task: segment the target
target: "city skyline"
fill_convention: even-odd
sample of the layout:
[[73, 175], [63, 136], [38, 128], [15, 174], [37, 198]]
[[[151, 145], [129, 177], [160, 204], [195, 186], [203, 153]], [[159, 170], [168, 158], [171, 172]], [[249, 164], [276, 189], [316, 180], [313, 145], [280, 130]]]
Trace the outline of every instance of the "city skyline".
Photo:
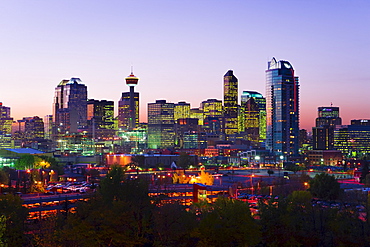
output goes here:
[[140, 121], [146, 121], [147, 104], [163, 98], [172, 103], [183, 101], [190, 102], [192, 108], [199, 107], [202, 101], [209, 99], [223, 100], [223, 74], [232, 69], [239, 82], [239, 98], [243, 91], [256, 91], [265, 96], [265, 71], [269, 60], [273, 57], [291, 62], [300, 78], [300, 127], [310, 131], [314, 125], [318, 107], [331, 105], [340, 107], [343, 124], [349, 124], [351, 119], [370, 119], [366, 92], [369, 88], [370, 74], [366, 61], [370, 54], [370, 37], [365, 31], [370, 18], [367, 14], [370, 3], [365, 1], [354, 1], [350, 4], [344, 1], [328, 2], [300, 2], [288, 1], [284, 3], [243, 1], [216, 2], [212, 1], [191, 1], [184, 3], [165, 1], [152, 2], [148, 1], [114, 1], [107, 3], [81, 1], [39, 2], [18, 1], [1, 3], [0, 18], [3, 27], [2, 32], [0, 65], [2, 69], [3, 85], [0, 95], [0, 102], [11, 108], [11, 115], [15, 120], [36, 116], [43, 117], [52, 113], [52, 105], [55, 86], [62, 80], [74, 77], [80, 78], [87, 87], [89, 99], [114, 101], [117, 116], [118, 101], [122, 92], [129, 91], [124, 80], [133, 64], [135, 73], [141, 80], [135, 91], [140, 92]]

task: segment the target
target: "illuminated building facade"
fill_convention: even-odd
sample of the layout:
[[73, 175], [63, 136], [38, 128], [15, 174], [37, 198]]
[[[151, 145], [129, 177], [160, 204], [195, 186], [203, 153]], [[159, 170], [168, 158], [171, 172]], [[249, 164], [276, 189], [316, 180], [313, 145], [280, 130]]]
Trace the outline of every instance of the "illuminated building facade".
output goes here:
[[53, 116], [51, 115], [45, 115], [43, 121], [44, 119], [44, 131], [45, 139], [51, 139], [52, 137], [53, 121]]
[[252, 133], [247, 135], [251, 137], [247, 140], [262, 142], [266, 139], [266, 99], [261, 95], [263, 94], [253, 91], [243, 91], [241, 98], [241, 105], [244, 123], [242, 127], [246, 133]]
[[89, 99], [87, 103], [87, 118], [89, 125], [89, 130], [93, 138], [101, 139], [106, 138], [110, 138], [115, 135], [114, 114], [114, 103], [113, 101]]
[[72, 78], [69, 80], [62, 80], [55, 89], [55, 94], [54, 99], [53, 108], [54, 136], [63, 135], [71, 133], [76, 133], [85, 129], [87, 125], [87, 87], [83, 84], [79, 78]]
[[339, 107], [335, 107], [329, 106], [331, 107], [318, 107], [318, 118], [316, 118], [316, 127], [319, 127], [327, 125], [334, 127], [337, 125], [341, 125], [342, 124], [342, 120], [339, 116]]
[[223, 107], [222, 102], [221, 100], [213, 99], [206, 99], [208, 100], [202, 102], [201, 104], [201, 108], [203, 112], [203, 119], [204, 117], [203, 126], [203, 130], [207, 133], [220, 134], [222, 130], [223, 116]]
[[209, 117], [223, 117], [223, 107], [222, 102], [221, 100], [213, 99], [207, 99], [207, 100], [202, 102], [201, 104], [201, 108], [203, 111], [204, 118]]
[[259, 130], [260, 126], [259, 107], [258, 105], [253, 98], [251, 98], [246, 102], [242, 102], [241, 109], [242, 113], [240, 115], [240, 120], [241, 124], [240, 131], [243, 132], [247, 140], [252, 142], [253, 146], [257, 146], [259, 144], [260, 138]]
[[334, 149], [342, 151], [343, 155], [347, 156], [349, 158], [359, 158], [368, 153], [370, 153], [370, 125], [362, 124], [360, 123], [366, 123], [370, 122], [370, 120], [365, 119], [361, 120], [351, 120], [352, 125], [348, 125], [336, 126], [334, 133]]
[[190, 103], [182, 102], [178, 102], [178, 103], [174, 105], [174, 118], [175, 122], [179, 119], [190, 118]]
[[206, 133], [197, 131], [186, 131], [188, 132], [184, 132], [183, 137], [184, 135], [184, 143], [183, 148], [186, 149], [203, 149], [207, 148], [207, 142]]
[[335, 126], [342, 124], [342, 120], [339, 116], [339, 107], [335, 107], [329, 106], [331, 107], [318, 107], [318, 118], [316, 118], [316, 127], [312, 127], [313, 139], [313, 150], [330, 150], [334, 149], [334, 132]]
[[[130, 129], [130, 118], [131, 120], [130, 113], [130, 100], [131, 102], [130, 92], [123, 92], [120, 100], [118, 103], [118, 128], [123, 130], [127, 130]], [[134, 98], [133, 96], [135, 108], [135, 125], [136, 127], [139, 123], [139, 94], [138, 92], [134, 92]]]
[[139, 93], [135, 93], [134, 91], [134, 87], [138, 84], [139, 78], [134, 75], [132, 71], [129, 76], [125, 78], [126, 82], [130, 89], [130, 91], [125, 93], [122, 93], [122, 96], [119, 102], [119, 109], [118, 116], [119, 124], [119, 128], [133, 130], [131, 129], [135, 129], [139, 122]]
[[199, 125], [203, 125], [204, 120], [203, 111], [202, 109], [197, 108], [194, 108], [190, 109], [190, 118], [196, 118], [198, 119], [198, 123]]
[[175, 142], [175, 133], [174, 110], [174, 103], [167, 103], [166, 100], [158, 100], [154, 103], [148, 103], [148, 148], [153, 149], [160, 149], [173, 147]]
[[121, 139], [121, 143], [120, 144], [126, 151], [126, 153], [130, 153], [134, 154], [141, 153], [147, 148], [147, 130], [144, 128], [138, 127], [133, 130], [124, 130], [118, 131], [118, 135]]
[[268, 64], [268, 68], [266, 72], [266, 146], [277, 155], [283, 155], [283, 157], [288, 157], [294, 155], [298, 155], [299, 145], [299, 83], [298, 78], [294, 74], [294, 70], [291, 64], [287, 61], [277, 61], [274, 57]]
[[2, 132], [4, 134], [11, 134], [13, 118], [10, 117], [10, 107], [7, 107], [2, 104], [2, 102], [0, 102], [0, 132]]
[[43, 119], [37, 116], [33, 116], [35, 117], [22, 118], [25, 123], [25, 138], [28, 139], [36, 139], [34, 138], [43, 139], [44, 137], [44, 124]]
[[198, 120], [197, 118], [180, 118], [182, 119], [177, 119], [175, 122], [175, 141], [176, 147], [180, 148], [180, 149], [184, 148], [184, 133], [189, 132], [194, 132], [198, 133], [199, 129]]
[[224, 122], [224, 132], [226, 136], [234, 134], [238, 132], [238, 80], [234, 75], [232, 70], [229, 70], [224, 76]]

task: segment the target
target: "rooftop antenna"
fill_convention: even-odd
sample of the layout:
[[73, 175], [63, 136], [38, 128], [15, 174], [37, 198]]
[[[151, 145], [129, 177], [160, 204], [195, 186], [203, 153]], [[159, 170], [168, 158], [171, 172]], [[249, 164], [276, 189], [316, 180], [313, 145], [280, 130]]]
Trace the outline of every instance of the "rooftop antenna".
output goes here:
[[333, 104], [331, 101], [331, 106], [332, 108]]
[[133, 74], [133, 65], [131, 65], [131, 74]]

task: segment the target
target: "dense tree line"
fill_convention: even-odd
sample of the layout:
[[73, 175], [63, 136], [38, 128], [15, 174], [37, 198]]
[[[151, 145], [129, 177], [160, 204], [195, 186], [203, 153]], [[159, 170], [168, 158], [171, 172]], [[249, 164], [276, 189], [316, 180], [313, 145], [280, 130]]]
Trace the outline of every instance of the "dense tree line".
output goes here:
[[[148, 196], [148, 184], [142, 180], [125, 180], [123, 169], [117, 166], [112, 168], [106, 178], [102, 180], [98, 191], [89, 202], [80, 202], [75, 212], [69, 212], [67, 205], [59, 215], [26, 227], [22, 224], [26, 217], [26, 210], [22, 209], [20, 200], [11, 196], [0, 199], [0, 246], [40, 246], [44, 247], [103, 246], [369, 246], [370, 238], [369, 222], [360, 216], [357, 211], [351, 208], [341, 209], [318, 207], [312, 204], [312, 195], [310, 191], [296, 191], [287, 197], [260, 203], [257, 217], [252, 217], [248, 203], [224, 197], [218, 198], [216, 202], [211, 204], [202, 201], [189, 207], [174, 203], [164, 204], [160, 200], [156, 201]], [[12, 205], [19, 205], [12, 209]]]

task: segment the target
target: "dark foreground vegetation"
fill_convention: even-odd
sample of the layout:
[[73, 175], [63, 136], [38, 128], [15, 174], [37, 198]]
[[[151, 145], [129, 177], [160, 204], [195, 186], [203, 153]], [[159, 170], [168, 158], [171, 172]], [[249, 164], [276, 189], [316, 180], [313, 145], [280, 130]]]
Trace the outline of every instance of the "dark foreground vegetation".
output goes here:
[[287, 197], [268, 201], [260, 202], [258, 215], [252, 217], [248, 203], [224, 197], [220, 197], [215, 203], [211, 204], [204, 202], [196, 203], [189, 207], [177, 204], [162, 204], [160, 200], [154, 201], [148, 196], [147, 185], [145, 181], [135, 180], [124, 180], [124, 174], [121, 168], [115, 166], [106, 178], [102, 180], [100, 188], [94, 197], [88, 202], [80, 202], [75, 213], [69, 212], [68, 207], [58, 215], [32, 224], [24, 224], [28, 210], [22, 207], [20, 198], [10, 195], [2, 196], [0, 200], [0, 246], [38, 246], [63, 247], [84, 246], [88, 247], [101, 246], [369, 246], [370, 240], [370, 225], [365, 213], [358, 212], [351, 207], [345, 208], [319, 207], [312, 203], [312, 194], [307, 191], [296, 191]]

